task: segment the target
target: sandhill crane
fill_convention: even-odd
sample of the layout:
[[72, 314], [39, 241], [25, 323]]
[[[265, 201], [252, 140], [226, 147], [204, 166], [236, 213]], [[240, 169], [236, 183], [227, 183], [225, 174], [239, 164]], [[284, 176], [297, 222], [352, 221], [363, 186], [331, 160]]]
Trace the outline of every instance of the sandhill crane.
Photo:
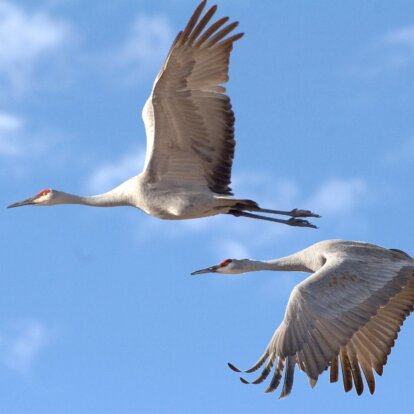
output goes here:
[[[260, 270], [313, 272], [310, 276], [294, 287], [289, 299], [283, 321], [275, 332], [264, 353], [254, 365], [244, 372], [251, 373], [266, 365], [260, 376], [251, 383], [256, 384], [263, 382], [277, 363], [275, 371], [266, 392], [272, 392], [277, 388], [285, 371], [283, 388], [279, 398], [286, 397], [291, 391], [293, 385], [295, 365], [305, 372], [312, 388], [316, 383], [320, 374], [330, 367], [330, 382], [338, 381], [338, 359], [341, 363], [344, 388], [347, 393], [354, 385], [358, 396], [364, 391], [361, 368], [371, 394], [376, 390], [373, 369], [382, 376], [384, 366], [404, 320], [414, 308], [414, 259], [398, 249], [387, 249], [367, 243], [338, 240], [330, 240], [317, 243], [293, 255], [268, 261], [226, 259], [218, 265], [197, 271], [193, 275], [211, 272], [226, 274], [237, 274]], [[241, 371], [229, 362], [229, 367], [237, 372]], [[245, 378], [240, 378], [242, 382], [249, 383]]]
[[[148, 214], [163, 219], [188, 219], [204, 217], [222, 213], [277, 222], [293, 226], [316, 227], [300, 217], [320, 217], [308, 210], [279, 211], [260, 208], [255, 201], [233, 198], [230, 186], [235, 146], [234, 133], [234, 115], [230, 101], [222, 85], [228, 80], [229, 57], [234, 42], [242, 37], [243, 33], [228, 35], [237, 27], [238, 22], [226, 24], [228, 17], [224, 17], [207, 27], [216, 11], [217, 6], [213, 6], [202, 16], [206, 4], [204, 0], [195, 10], [184, 30], [179, 32], [155, 81], [152, 92], [143, 109], [143, 117], [147, 138], [147, 150], [143, 173], [129, 179], [111, 191], [96, 196], [78, 196], [51, 189], [42, 190], [33, 197], [9, 206], [10, 208], [28, 205], [78, 204], [103, 207], [132, 206], [142, 210]], [[286, 220], [259, 215], [254, 212], [284, 215], [292, 218]]]

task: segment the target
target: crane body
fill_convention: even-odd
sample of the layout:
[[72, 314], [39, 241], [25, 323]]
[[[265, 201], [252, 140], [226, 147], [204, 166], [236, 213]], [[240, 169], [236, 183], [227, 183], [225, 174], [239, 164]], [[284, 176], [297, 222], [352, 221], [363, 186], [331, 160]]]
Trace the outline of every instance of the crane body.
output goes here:
[[[171, 220], [200, 218], [220, 214], [226, 214], [270, 221], [301, 227], [317, 227], [302, 218], [320, 216], [308, 210], [295, 209], [288, 211], [262, 209], [255, 201], [234, 198], [230, 187], [232, 166], [235, 150], [234, 127], [235, 118], [230, 99], [223, 84], [227, 82], [230, 55], [234, 42], [242, 37], [243, 33], [232, 34], [239, 22], [228, 23], [229, 17], [223, 17], [212, 23], [211, 19], [217, 10], [217, 6], [212, 6], [203, 14], [206, 4], [204, 0], [195, 10], [185, 28], [179, 32], [171, 47], [164, 64], [155, 80], [151, 94], [144, 106], [142, 114], [147, 136], [147, 149], [143, 172], [129, 179], [111, 191], [95, 196], [78, 196], [51, 189], [43, 190], [33, 197], [9, 206], [10, 208], [31, 205], [79, 204], [99, 207], [134, 206], [154, 217]], [[264, 213], [291, 217], [287, 220], [261, 215]]]
[[[371, 393], [375, 392], [375, 380], [373, 371], [381, 375], [404, 320], [414, 310], [414, 259], [399, 249], [387, 249], [368, 243], [339, 240], [327, 240], [315, 244], [290, 256], [268, 261], [226, 259], [219, 264], [191, 273], [195, 275], [206, 273], [235, 274], [264, 270], [308, 272], [312, 274], [293, 288], [290, 296], [283, 321], [275, 332], [264, 353], [252, 367], [244, 372], [251, 373], [265, 365], [261, 375], [251, 383], [258, 384], [264, 381], [275, 367], [271, 382], [265, 392], [273, 392], [279, 385], [285, 371], [281, 398], [286, 397], [292, 390], [295, 366], [305, 372], [312, 387], [316, 384], [319, 374], [330, 368], [330, 380], [335, 383], [338, 379], [338, 366], [341, 365], [345, 392], [354, 387], [359, 396], [364, 390], [363, 376]], [[232, 364], [228, 364], [235, 372], [242, 372]], [[250, 383], [242, 377], [242, 382]]]

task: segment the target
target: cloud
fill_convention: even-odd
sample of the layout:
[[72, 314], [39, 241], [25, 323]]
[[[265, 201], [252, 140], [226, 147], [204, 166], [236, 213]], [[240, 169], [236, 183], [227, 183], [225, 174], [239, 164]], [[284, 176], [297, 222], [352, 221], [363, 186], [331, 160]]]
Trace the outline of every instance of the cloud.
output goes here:
[[10, 114], [4, 113], [0, 113], [0, 156], [17, 156], [21, 153], [23, 149], [21, 145], [15, 137], [17, 136], [17, 133], [21, 131], [22, 127], [22, 120], [16, 116]]
[[222, 255], [222, 257], [237, 258], [248, 258], [252, 256], [249, 251], [245, 245], [239, 241], [235, 240], [228, 239], [220, 242], [218, 246], [218, 249]]
[[406, 164], [407, 163], [411, 164], [414, 157], [414, 138], [410, 138], [412, 139], [407, 140], [401, 145], [388, 150], [382, 159], [383, 164], [389, 166], [394, 166], [399, 165], [402, 163]]
[[414, 25], [411, 26], [403, 27], [385, 34], [382, 38], [382, 43], [387, 55], [385, 59], [386, 65], [384, 69], [398, 70], [406, 68], [414, 64]]
[[128, 82], [136, 82], [150, 75], [154, 77], [160, 68], [174, 38], [175, 32], [166, 16], [158, 15], [150, 16], [143, 14], [139, 14], [130, 28], [129, 34], [123, 43], [115, 54], [112, 53], [110, 58], [113, 63], [115, 56], [116, 69], [122, 68], [126, 73]]
[[359, 202], [366, 195], [367, 189], [366, 182], [360, 178], [332, 178], [328, 180], [317, 189], [315, 194], [311, 197], [308, 203], [312, 208], [323, 216], [337, 215], [338, 214], [349, 213], [358, 206]]
[[[8, 180], [12, 177], [25, 177], [36, 168], [36, 162], [40, 160], [43, 155], [48, 154], [51, 150], [56, 148], [56, 143], [62, 140], [62, 134], [50, 127], [38, 127], [20, 116], [15, 114], [0, 111], [0, 181]], [[51, 161], [55, 160], [57, 162], [63, 158], [62, 148], [54, 152]]]
[[384, 43], [389, 45], [403, 48], [410, 53], [412, 58], [414, 58], [414, 25], [410, 25], [412, 26], [407, 26], [390, 32], [384, 35], [383, 38]]
[[383, 74], [399, 72], [414, 65], [414, 25], [401, 27], [379, 36], [375, 39], [361, 51], [358, 61], [349, 68], [349, 72], [351, 75], [363, 78], [372, 78]]
[[40, 132], [33, 129], [30, 134], [27, 131], [24, 120], [20, 117], [10, 113], [0, 112], [0, 157], [3, 161], [13, 161], [29, 156], [33, 157], [43, 153], [52, 145], [46, 131]]
[[139, 173], [144, 163], [145, 155], [145, 151], [141, 149], [135, 149], [126, 154], [117, 161], [112, 163], [108, 163], [97, 167], [88, 180], [88, 189], [93, 192], [98, 193], [110, 190], [127, 179]]
[[0, 330], [0, 363], [18, 373], [23, 375], [29, 372], [35, 360], [50, 342], [51, 336], [49, 329], [41, 322], [36, 320], [20, 320], [9, 324], [7, 327]]
[[4, 113], [0, 113], [0, 133], [2, 132], [6, 132], [15, 131], [19, 129], [20, 129], [22, 123], [20, 119], [13, 115]]
[[57, 51], [69, 40], [71, 33], [71, 29], [66, 22], [54, 18], [44, 11], [29, 12], [11, 2], [2, 0], [0, 3], [0, 80], [2, 80], [3, 88], [11, 85], [13, 89], [20, 92], [27, 87], [31, 76], [36, 66], [44, 57]]

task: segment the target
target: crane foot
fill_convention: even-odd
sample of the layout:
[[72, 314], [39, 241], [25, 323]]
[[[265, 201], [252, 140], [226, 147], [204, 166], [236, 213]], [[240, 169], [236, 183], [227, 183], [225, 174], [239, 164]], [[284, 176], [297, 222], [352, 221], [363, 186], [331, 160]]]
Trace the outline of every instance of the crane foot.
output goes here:
[[292, 218], [286, 221], [286, 225], [287, 224], [291, 226], [304, 227], [308, 227], [317, 229], [318, 227], [306, 220], [295, 218], [292, 217]]
[[296, 209], [291, 210], [289, 214], [292, 217], [311, 217], [320, 218], [321, 216], [308, 210], [299, 209], [295, 208]]

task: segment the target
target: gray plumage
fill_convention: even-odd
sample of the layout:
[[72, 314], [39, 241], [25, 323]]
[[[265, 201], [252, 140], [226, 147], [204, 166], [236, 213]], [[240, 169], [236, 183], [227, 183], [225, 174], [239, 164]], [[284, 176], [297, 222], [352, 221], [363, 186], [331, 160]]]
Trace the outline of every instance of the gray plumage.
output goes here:
[[[284, 258], [266, 261], [228, 259], [221, 264], [193, 273], [198, 274], [210, 272], [234, 274], [258, 270], [308, 271], [313, 274], [294, 287], [289, 299], [284, 319], [274, 334], [262, 357], [246, 372], [251, 373], [266, 364], [260, 376], [253, 383], [262, 383], [268, 376], [276, 364], [275, 372], [266, 393], [274, 391], [280, 383], [283, 369], [285, 373], [281, 397], [287, 396], [292, 389], [294, 365], [305, 372], [311, 386], [315, 385], [321, 373], [330, 367], [330, 382], [338, 381], [338, 364], [341, 368], [345, 392], [354, 388], [359, 396], [364, 390], [364, 377], [370, 393], [375, 392], [375, 380], [373, 371], [381, 375], [402, 324], [414, 307], [414, 260], [406, 253], [396, 249], [387, 249], [367, 243], [339, 240], [329, 240], [317, 243], [295, 254]], [[233, 365], [228, 364], [234, 371], [242, 372]]]
[[[80, 196], [49, 189], [43, 190], [33, 197], [9, 206], [75, 204], [103, 207], [128, 206], [135, 207], [152, 216], [162, 219], [175, 220], [200, 218], [220, 214], [230, 214], [237, 217], [247, 217], [302, 227], [317, 227], [302, 218], [319, 216], [308, 210], [294, 209], [290, 211], [263, 209], [254, 200], [233, 198], [230, 186], [232, 165], [235, 151], [234, 126], [235, 119], [230, 100], [223, 85], [228, 81], [229, 61], [234, 42], [242, 37], [243, 33], [233, 33], [239, 22], [228, 23], [229, 17], [223, 17], [214, 22], [213, 18], [218, 6], [212, 6], [203, 14], [206, 4], [205, 0], [195, 10], [185, 28], [179, 32], [155, 81], [150, 95], [144, 106], [142, 114], [147, 136], [147, 149], [143, 171], [112, 190], [96, 196]], [[287, 220], [253, 213], [265, 213], [289, 216]]]

